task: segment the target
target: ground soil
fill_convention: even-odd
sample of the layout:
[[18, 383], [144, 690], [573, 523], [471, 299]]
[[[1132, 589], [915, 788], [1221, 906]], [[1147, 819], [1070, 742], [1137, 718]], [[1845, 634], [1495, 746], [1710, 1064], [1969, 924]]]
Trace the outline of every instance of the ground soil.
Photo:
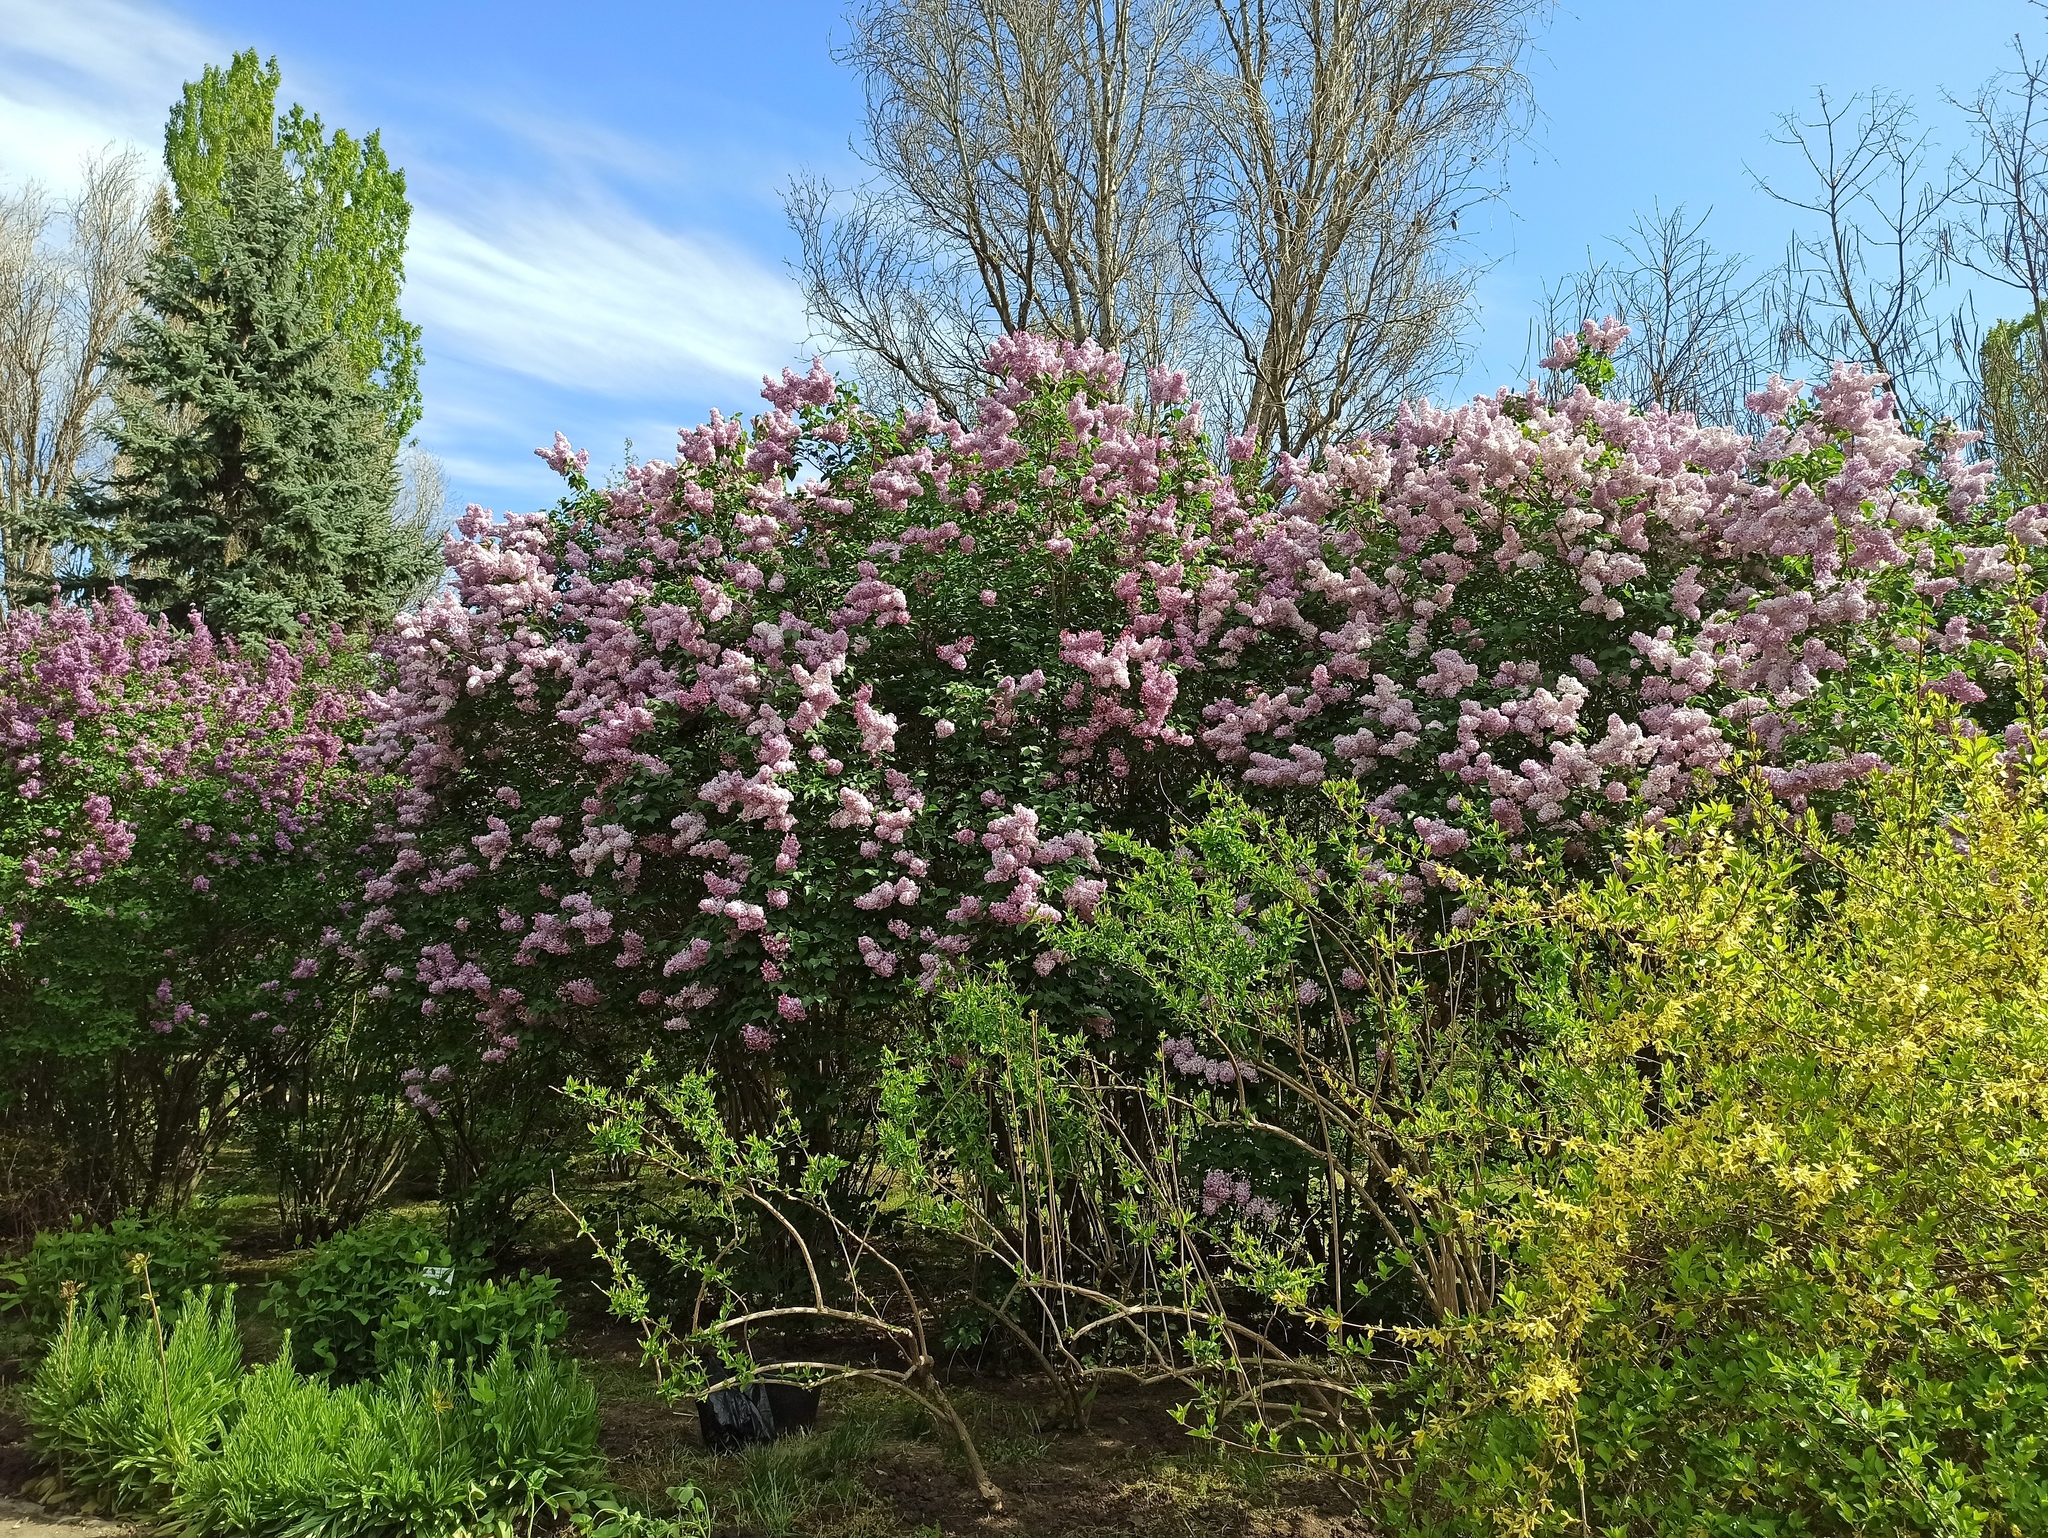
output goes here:
[[[947, 1380], [1003, 1500], [1000, 1511], [984, 1506], [956, 1449], [900, 1398], [868, 1385], [837, 1385], [826, 1390], [817, 1433], [824, 1443], [845, 1420], [873, 1423], [859, 1463], [798, 1473], [798, 1507], [786, 1522], [766, 1522], [748, 1508], [749, 1485], [778, 1472], [756, 1458], [712, 1456], [701, 1443], [694, 1403], [664, 1404], [641, 1360], [638, 1339], [605, 1313], [586, 1259], [549, 1245], [511, 1261], [554, 1270], [573, 1321], [564, 1346], [581, 1360], [599, 1394], [602, 1447], [619, 1493], [646, 1510], [667, 1510], [669, 1487], [690, 1483], [706, 1494], [714, 1514], [716, 1538], [1071, 1538], [1371, 1538], [1375, 1529], [1356, 1515], [1355, 1494], [1338, 1483], [1269, 1463], [1212, 1454], [1174, 1422], [1172, 1393], [1105, 1387], [1092, 1406], [1085, 1432], [1060, 1427], [1054, 1395], [1041, 1383], [964, 1360], [948, 1362]], [[24, 1362], [17, 1342], [0, 1343], [0, 1538], [115, 1538], [137, 1530], [73, 1512], [51, 1511], [21, 1498], [43, 1476], [16, 1410]], [[266, 1284], [295, 1258], [278, 1244], [262, 1210], [234, 1211], [225, 1271], [239, 1286], [246, 1359], [266, 1361], [277, 1346], [277, 1321], [254, 1306]], [[863, 1366], [875, 1362], [865, 1341], [762, 1337], [753, 1343], [761, 1361], [787, 1355]]]
[[134, 1531], [124, 1525], [78, 1516], [53, 1515], [34, 1503], [8, 1498], [0, 1498], [0, 1538], [89, 1538], [92, 1534], [105, 1538], [119, 1538]]
[[38, 1474], [35, 1456], [26, 1439], [26, 1426], [15, 1416], [0, 1413], [0, 1493], [0, 1538], [119, 1538], [135, 1531], [125, 1523], [105, 1521], [73, 1513], [51, 1510], [36, 1502], [19, 1498], [23, 1485]]
[[[804, 1538], [1070, 1538], [1371, 1538], [1342, 1487], [1205, 1455], [1170, 1417], [1171, 1395], [1107, 1389], [1095, 1402], [1087, 1432], [1054, 1429], [1051, 1396], [1031, 1380], [957, 1372], [953, 1389], [1004, 1499], [1000, 1512], [984, 1506], [954, 1449], [884, 1392], [859, 1386], [827, 1390], [818, 1434], [848, 1415], [879, 1420], [890, 1428], [859, 1467], [846, 1469], [790, 1529]], [[621, 1491], [658, 1509], [669, 1486], [689, 1482], [706, 1491], [717, 1514], [716, 1538], [738, 1538], [766, 1531], [736, 1509], [747, 1460], [712, 1456], [702, 1447], [694, 1404], [664, 1405], [653, 1393], [630, 1336], [591, 1330], [572, 1343], [601, 1389], [602, 1443]], [[120, 1538], [137, 1533], [127, 1525], [45, 1508], [20, 1496], [41, 1473], [19, 1418], [0, 1412], [0, 1538]]]
[[[1058, 1428], [1052, 1395], [1034, 1380], [955, 1371], [950, 1385], [1004, 1500], [998, 1512], [985, 1507], [954, 1448], [880, 1388], [847, 1385], [827, 1390], [817, 1434], [828, 1438], [837, 1419], [850, 1416], [879, 1420], [893, 1429], [792, 1530], [819, 1538], [953, 1538], [977, 1535], [1054, 1538], [1371, 1538], [1374, 1529], [1356, 1515], [1353, 1494], [1336, 1481], [1206, 1452], [1172, 1419], [1173, 1393], [1105, 1388], [1093, 1404], [1086, 1432]], [[712, 1456], [703, 1448], [692, 1403], [673, 1408], [625, 1387], [624, 1374], [637, 1372], [637, 1351], [628, 1337], [587, 1334], [577, 1343], [602, 1388], [603, 1442], [615, 1480], [636, 1498], [657, 1506], [667, 1486], [687, 1480], [705, 1490], [720, 1515], [718, 1538], [760, 1531], [731, 1508], [747, 1460]]]

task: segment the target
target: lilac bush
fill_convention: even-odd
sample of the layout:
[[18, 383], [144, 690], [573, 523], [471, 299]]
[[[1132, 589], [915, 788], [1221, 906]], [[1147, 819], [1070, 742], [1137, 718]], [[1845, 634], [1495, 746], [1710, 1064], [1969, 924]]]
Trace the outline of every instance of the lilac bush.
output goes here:
[[8, 1121], [63, 1149], [74, 1199], [103, 1208], [181, 1200], [249, 1085], [251, 1055], [282, 1051], [283, 1016], [317, 1017], [319, 936], [351, 906], [378, 787], [347, 755], [362, 705], [362, 655], [335, 634], [247, 647], [215, 638], [198, 619], [184, 630], [145, 617], [120, 590], [102, 605], [16, 610], [0, 630], [0, 1012], [7, 1020]]
[[927, 410], [877, 418], [819, 367], [769, 382], [751, 422], [717, 415], [602, 488], [565, 439], [540, 452], [570, 485], [559, 510], [496, 518], [472, 506], [448, 544], [451, 582], [388, 638], [389, 684], [371, 696], [364, 767], [404, 778], [361, 909], [323, 954], [425, 1032], [408, 1093], [434, 1119], [475, 1075], [459, 1063], [512, 1064], [537, 1041], [597, 1042], [813, 1075], [821, 1096], [846, 1088], [856, 1040], [884, 1036], [910, 1003], [968, 965], [998, 964], [1070, 1014], [1096, 1007], [1048, 933], [1103, 897], [1094, 840], [1106, 828], [1159, 836], [1210, 774], [1311, 818], [1323, 782], [1357, 780], [1381, 821], [1404, 824], [1432, 858], [1386, 880], [1399, 900], [1421, 901], [1461, 863], [1518, 850], [1589, 862], [1629, 826], [1666, 817], [1755, 756], [1795, 795], [1824, 793], [1879, 765], [1871, 677], [1930, 666], [1900, 634], [1927, 630], [1941, 671], [1971, 660], [1983, 596], [2013, 581], [2018, 546], [2042, 540], [2038, 512], [1984, 522], [1990, 470], [1954, 432], [1930, 445], [1901, 428], [1883, 378], [1844, 365], [1814, 394], [1775, 377], [1751, 405], [1775, 424], [1760, 438], [1601, 398], [1591, 389], [1619, 328], [1590, 326], [1553, 356], [1578, 382], [1553, 404], [1533, 386], [1448, 408], [1413, 402], [1387, 431], [1310, 462], [1255, 463], [1240, 439], [1217, 461], [1180, 375], [1152, 373], [1150, 431], [1126, 398], [1118, 359], [1089, 344], [1011, 336], [988, 360], [995, 386], [968, 425]]

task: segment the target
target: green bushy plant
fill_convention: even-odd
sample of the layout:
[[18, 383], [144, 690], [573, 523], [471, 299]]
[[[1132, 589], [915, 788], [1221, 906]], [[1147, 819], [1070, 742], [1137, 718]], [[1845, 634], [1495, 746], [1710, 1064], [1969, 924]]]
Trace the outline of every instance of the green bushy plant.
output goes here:
[[677, 1509], [673, 1515], [659, 1516], [637, 1511], [610, 1497], [600, 1497], [589, 1509], [575, 1513], [575, 1532], [594, 1538], [711, 1538], [713, 1530], [709, 1502], [699, 1488], [687, 1483], [670, 1487], [667, 1494]]
[[467, 1282], [457, 1288], [417, 1288], [401, 1295], [374, 1338], [374, 1355], [380, 1370], [436, 1356], [462, 1369], [491, 1360], [501, 1347], [522, 1355], [561, 1336], [567, 1319], [557, 1300], [558, 1284], [554, 1276], [522, 1276], [503, 1283], [488, 1279]]
[[1865, 848], [1760, 804], [1746, 836], [1724, 806], [1642, 839], [1626, 872], [1578, 900], [1577, 925], [1594, 959], [1579, 1057], [1591, 1083], [1617, 1087], [1602, 1134], [1574, 1141], [1571, 1173], [1491, 1236], [1514, 1276], [1493, 1312], [1415, 1334], [1404, 1443], [1393, 1451], [1398, 1526], [1411, 1533], [1844, 1534], [2021, 1534], [2048, 1531], [2048, 1190], [2048, 757], [2032, 731], [2008, 735], [2006, 751], [1930, 712], [1928, 736], [1869, 797]]
[[131, 1263], [136, 1254], [148, 1255], [150, 1279], [158, 1298], [173, 1301], [218, 1279], [221, 1239], [217, 1231], [186, 1221], [130, 1215], [90, 1228], [74, 1216], [70, 1227], [37, 1233], [29, 1253], [9, 1277], [15, 1283], [6, 1303], [20, 1310], [39, 1332], [54, 1327], [67, 1313], [66, 1284], [76, 1289], [78, 1306], [113, 1317], [142, 1302], [141, 1273]]
[[321, 1505], [330, 1487], [333, 1450], [371, 1434], [370, 1413], [361, 1394], [298, 1375], [287, 1354], [243, 1380], [235, 1423], [223, 1438], [216, 1456], [193, 1465], [179, 1482], [169, 1510], [175, 1523], [191, 1534], [254, 1535], [284, 1531]]
[[595, 1393], [576, 1365], [539, 1343], [523, 1354], [507, 1343], [464, 1369], [429, 1348], [425, 1361], [400, 1363], [376, 1383], [339, 1385], [295, 1371], [289, 1341], [277, 1362], [244, 1375], [231, 1288], [191, 1293], [168, 1324], [154, 1309], [108, 1318], [73, 1303], [25, 1397], [35, 1445], [56, 1463], [57, 1483], [115, 1511], [163, 1512], [173, 1530], [197, 1538], [450, 1538], [592, 1506], [588, 1491], [600, 1473]]
[[168, 1507], [175, 1526], [197, 1538], [452, 1538], [459, 1534], [530, 1526], [537, 1517], [591, 1504], [586, 1492], [599, 1472], [595, 1394], [574, 1364], [541, 1347], [523, 1360], [504, 1348], [471, 1372], [458, 1372], [443, 1360], [401, 1366], [375, 1384], [339, 1385], [299, 1376], [284, 1359], [246, 1378], [235, 1419], [215, 1456], [193, 1466], [181, 1478]]
[[263, 1304], [290, 1330], [294, 1363], [302, 1373], [324, 1372], [342, 1382], [367, 1377], [378, 1365], [377, 1336], [399, 1306], [435, 1287], [459, 1287], [475, 1270], [475, 1261], [457, 1257], [429, 1224], [393, 1219], [364, 1225], [319, 1244], [283, 1281], [273, 1285]]
[[297, 1374], [283, 1361], [248, 1377], [238, 1416], [215, 1457], [187, 1472], [169, 1506], [176, 1525], [197, 1538], [371, 1538], [375, 1533], [416, 1538], [451, 1538], [589, 1502], [585, 1492], [598, 1474], [598, 1402], [575, 1364], [541, 1349], [523, 1362], [504, 1349], [473, 1372], [458, 1372], [443, 1361], [399, 1368], [374, 1384], [335, 1384]]
[[115, 1511], [156, 1508], [174, 1490], [185, 1471], [211, 1453], [237, 1400], [242, 1369], [241, 1346], [235, 1323], [232, 1288], [189, 1293], [170, 1322], [153, 1309], [109, 1319], [73, 1304], [24, 1396], [35, 1445], [55, 1461], [58, 1481]]

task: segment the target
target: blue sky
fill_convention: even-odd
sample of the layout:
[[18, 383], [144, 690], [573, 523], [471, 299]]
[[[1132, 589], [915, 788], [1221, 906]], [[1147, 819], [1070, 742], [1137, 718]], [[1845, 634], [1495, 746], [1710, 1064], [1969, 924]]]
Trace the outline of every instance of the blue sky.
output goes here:
[[[281, 62], [285, 96], [358, 133], [374, 127], [408, 174], [416, 210], [405, 308], [426, 332], [424, 444], [447, 462], [457, 498], [507, 509], [550, 500], [555, 483], [529, 451], [559, 428], [609, 462], [631, 437], [641, 454], [669, 454], [675, 427], [753, 400], [759, 374], [803, 355], [806, 335], [777, 194], [792, 172], [808, 168], [848, 182], [858, 170], [846, 144], [860, 105], [855, 82], [830, 59], [840, 0], [761, 4], [582, 4], [205, 0], [0, 0], [0, 186], [35, 176], [61, 191], [93, 148], [130, 142], [157, 156], [164, 113], [182, 81], [247, 45]], [[2023, 0], [1675, 4], [1662, 0], [1562, 0], [1531, 60], [1539, 118], [1511, 157], [1506, 197], [1467, 222], [1476, 254], [1489, 260], [1463, 393], [1521, 378], [1541, 288], [1656, 202], [1707, 212], [1716, 244], [1767, 261], [1782, 254], [1792, 216], [1757, 190], [1750, 175], [1788, 169], [1770, 137], [1777, 114], [1807, 105], [1817, 85], [1842, 93], [1879, 86], [1911, 95], [1938, 136], [1955, 118], [1942, 95], [1967, 95], [2004, 62], [2014, 33], [2048, 47], [2048, 16]]]

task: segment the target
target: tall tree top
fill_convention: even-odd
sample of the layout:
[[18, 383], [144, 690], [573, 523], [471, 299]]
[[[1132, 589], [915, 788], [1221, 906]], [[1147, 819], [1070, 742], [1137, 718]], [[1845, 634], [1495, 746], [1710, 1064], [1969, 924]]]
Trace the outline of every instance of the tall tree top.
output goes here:
[[236, 156], [268, 149], [276, 141], [276, 98], [282, 77], [275, 58], [263, 65], [252, 48], [235, 55], [226, 69], [208, 64], [199, 81], [184, 83], [180, 101], [172, 105], [165, 131], [165, 160], [180, 213], [203, 207], [218, 211], [222, 206], [229, 167]]
[[109, 435], [115, 452], [111, 469], [81, 502], [81, 512], [127, 560], [118, 579], [147, 609], [180, 618], [197, 608], [215, 628], [239, 634], [288, 634], [301, 615], [358, 629], [379, 622], [432, 573], [433, 552], [420, 531], [401, 530], [391, 518], [395, 484], [382, 392], [360, 379], [311, 288], [305, 256], [315, 218], [272, 149], [230, 156], [219, 209], [203, 203], [182, 213], [169, 244], [154, 257], [140, 289], [144, 309], [114, 356], [123, 382]]
[[183, 223], [222, 211], [229, 168], [241, 155], [276, 155], [307, 208], [309, 221], [301, 259], [306, 290], [336, 332], [356, 377], [384, 393], [393, 442], [401, 441], [420, 418], [420, 332], [399, 311], [410, 217], [404, 172], [392, 166], [376, 130], [359, 140], [342, 129], [329, 134], [320, 118], [296, 104], [280, 117], [276, 108], [281, 73], [274, 57], [264, 64], [253, 49], [235, 54], [226, 68], [208, 65], [198, 81], [187, 83], [165, 126], [165, 159]]

